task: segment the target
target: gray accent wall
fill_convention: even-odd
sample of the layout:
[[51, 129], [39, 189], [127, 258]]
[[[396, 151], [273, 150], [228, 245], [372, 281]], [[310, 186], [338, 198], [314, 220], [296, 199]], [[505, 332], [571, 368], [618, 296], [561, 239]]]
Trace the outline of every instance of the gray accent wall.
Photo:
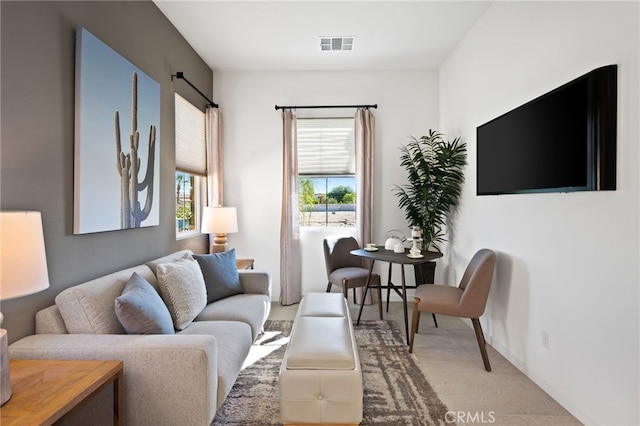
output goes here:
[[[206, 102], [182, 80], [171, 81], [171, 75], [180, 71], [204, 93], [212, 94], [213, 72], [151, 1], [71, 1], [67, 2], [33, 1], [22, 2], [2, 1], [0, 5], [1, 27], [1, 52], [0, 209], [5, 210], [36, 210], [42, 212], [50, 281], [50, 288], [44, 292], [1, 303], [0, 309], [5, 317], [2, 327], [8, 330], [10, 343], [34, 332], [34, 318], [36, 311], [52, 304], [56, 295], [69, 286], [185, 248], [198, 252], [207, 251], [207, 241], [204, 235], [176, 242], [174, 207], [175, 192], [174, 183], [175, 164], [174, 143], [174, 91], [179, 93], [193, 103], [204, 108]], [[73, 234], [75, 32], [78, 26], [84, 27], [159, 83], [161, 88], [160, 149], [160, 226], [80, 235]], [[142, 134], [141, 143], [146, 141]]]

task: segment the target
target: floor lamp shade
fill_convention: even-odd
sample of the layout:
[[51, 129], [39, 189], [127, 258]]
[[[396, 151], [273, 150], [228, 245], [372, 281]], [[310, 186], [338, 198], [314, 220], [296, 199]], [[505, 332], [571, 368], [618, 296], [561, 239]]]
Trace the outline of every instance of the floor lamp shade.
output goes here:
[[[40, 212], [23, 212], [14, 211], [8, 212], [2, 211], [0, 215], [0, 300], [6, 300], [28, 295], [44, 290], [49, 287], [49, 282], [41, 215]], [[11, 396], [11, 390], [9, 368], [7, 331], [0, 328], [0, 404], [7, 402]], [[0, 325], [3, 319], [0, 312]]]
[[214, 240], [210, 247], [210, 253], [226, 251], [227, 247], [227, 241], [226, 234], [238, 232], [237, 215], [236, 207], [204, 207], [203, 212], [201, 231], [202, 233], [215, 234]]

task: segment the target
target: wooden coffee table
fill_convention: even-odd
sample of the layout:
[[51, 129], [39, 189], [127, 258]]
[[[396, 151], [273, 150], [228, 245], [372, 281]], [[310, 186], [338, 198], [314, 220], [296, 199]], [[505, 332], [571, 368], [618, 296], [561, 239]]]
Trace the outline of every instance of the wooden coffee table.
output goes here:
[[113, 400], [114, 425], [123, 425], [123, 361], [65, 360], [11, 360], [10, 365], [10, 375], [12, 387], [12, 395], [9, 401], [0, 408], [0, 422], [1, 426], [22, 425], [51, 425], [77, 406], [109, 385], [113, 383]]

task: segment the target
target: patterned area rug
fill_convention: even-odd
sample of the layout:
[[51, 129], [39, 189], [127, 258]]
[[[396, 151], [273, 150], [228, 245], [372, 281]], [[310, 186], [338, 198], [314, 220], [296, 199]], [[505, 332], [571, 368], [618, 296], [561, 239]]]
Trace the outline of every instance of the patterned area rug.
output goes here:
[[[447, 408], [438, 398], [412, 354], [408, 353], [403, 332], [391, 321], [361, 321], [359, 326], [354, 326], [354, 330], [363, 372], [364, 398], [363, 419], [361, 425], [451, 425], [444, 420]], [[279, 425], [278, 374], [293, 321], [267, 321], [264, 335], [254, 345], [246, 363], [229, 395], [215, 417], [212, 425], [257, 425]]]

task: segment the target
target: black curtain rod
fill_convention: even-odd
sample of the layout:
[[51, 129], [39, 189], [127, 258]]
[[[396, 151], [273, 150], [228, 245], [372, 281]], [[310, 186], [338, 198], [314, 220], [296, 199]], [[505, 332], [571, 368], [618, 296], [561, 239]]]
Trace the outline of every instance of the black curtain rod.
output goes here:
[[316, 109], [345, 108], [366, 108], [364, 109], [372, 108], [377, 109], [378, 105], [376, 103], [371, 105], [342, 105], [320, 106], [281, 106], [275, 105], [275, 110], [284, 109]]
[[176, 78], [184, 80], [184, 81], [196, 91], [205, 99], [206, 99], [209, 104], [209, 106], [216, 108], [218, 108], [218, 104], [215, 103], [211, 100], [188, 80], [184, 77], [184, 73], [182, 72], [177, 72], [176, 75], [172, 75], [171, 77], [172, 81]]

